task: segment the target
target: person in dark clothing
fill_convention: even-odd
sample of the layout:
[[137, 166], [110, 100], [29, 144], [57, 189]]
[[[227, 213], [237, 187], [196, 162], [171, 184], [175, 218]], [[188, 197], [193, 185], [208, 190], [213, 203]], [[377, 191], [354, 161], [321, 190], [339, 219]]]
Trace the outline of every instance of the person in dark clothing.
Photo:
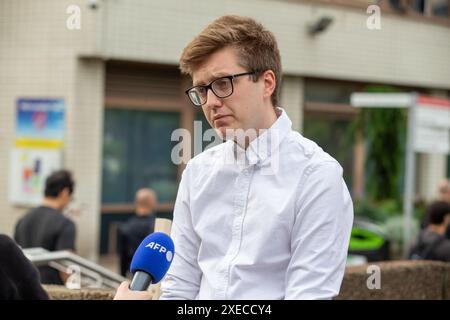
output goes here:
[[[450, 204], [450, 181], [448, 178], [444, 178], [439, 182], [438, 187], [437, 189], [438, 193], [437, 201], [446, 202]], [[420, 229], [423, 230], [428, 226], [430, 222], [430, 218], [428, 212], [425, 212], [425, 213], [422, 220], [420, 224]], [[450, 240], [450, 224], [446, 229], [445, 233], [445, 237]]]
[[0, 300], [48, 300], [49, 298], [47, 294], [40, 284], [39, 273], [32, 263], [27, 259], [21, 250], [12, 239], [5, 235], [0, 235]]
[[[76, 232], [75, 223], [63, 215], [62, 210], [69, 204], [74, 188], [74, 182], [72, 178], [71, 173], [65, 170], [61, 170], [53, 173], [46, 179], [45, 192], [45, 196], [42, 205], [33, 209], [20, 219], [16, 225], [14, 238], [19, 245], [24, 248], [40, 247], [50, 251], [68, 250], [75, 251], [75, 242]], [[47, 266], [43, 266], [38, 268], [40, 272], [42, 283], [49, 284], [64, 284], [67, 275]]]
[[419, 235], [417, 243], [411, 248], [410, 255], [410, 259], [436, 260], [450, 262], [450, 240], [446, 238], [445, 234], [447, 229], [450, 225], [450, 203], [443, 201], [435, 201], [427, 209], [427, 215], [429, 222], [427, 226]]
[[157, 204], [157, 198], [155, 193], [153, 190], [146, 188], [142, 188], [136, 194], [135, 207], [136, 215], [123, 224], [118, 229], [118, 243], [120, 259], [120, 271], [123, 276], [126, 276], [130, 266], [133, 255], [139, 245], [146, 236], [154, 231], [155, 220], [154, 211]]
[[[448, 203], [450, 203], [450, 180], [446, 178], [439, 183], [438, 187], [439, 199], [437, 200], [441, 201], [444, 201]], [[450, 239], [450, 226], [448, 227], [447, 228], [445, 234], [446, 238]]]

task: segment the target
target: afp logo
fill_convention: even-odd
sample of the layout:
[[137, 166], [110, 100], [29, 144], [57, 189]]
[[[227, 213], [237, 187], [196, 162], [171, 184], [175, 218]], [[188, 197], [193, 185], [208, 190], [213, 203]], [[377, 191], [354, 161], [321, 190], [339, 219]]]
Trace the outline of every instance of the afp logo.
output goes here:
[[149, 244], [144, 247], [149, 248], [155, 250], [156, 250], [163, 254], [165, 253], [166, 258], [168, 262], [172, 262], [171, 261], [173, 257], [173, 253], [170, 251], [169, 251], [163, 246], [155, 242], [150, 242]]

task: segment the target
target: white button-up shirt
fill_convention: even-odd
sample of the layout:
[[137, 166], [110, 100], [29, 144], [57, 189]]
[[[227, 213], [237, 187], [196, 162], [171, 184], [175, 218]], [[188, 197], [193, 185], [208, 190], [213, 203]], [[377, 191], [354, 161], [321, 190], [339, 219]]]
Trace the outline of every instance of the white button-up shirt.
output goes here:
[[[230, 140], [203, 152], [189, 161], [182, 175], [175, 206], [171, 235], [175, 244], [175, 255], [171, 266], [161, 286], [161, 299], [328, 299], [338, 294], [343, 278], [353, 217], [352, 201], [342, 176], [342, 166], [316, 144], [291, 129], [292, 124], [285, 111], [280, 108], [281, 114], [271, 128], [250, 143], [247, 149], [243, 150]], [[231, 161], [243, 156], [246, 161]]]

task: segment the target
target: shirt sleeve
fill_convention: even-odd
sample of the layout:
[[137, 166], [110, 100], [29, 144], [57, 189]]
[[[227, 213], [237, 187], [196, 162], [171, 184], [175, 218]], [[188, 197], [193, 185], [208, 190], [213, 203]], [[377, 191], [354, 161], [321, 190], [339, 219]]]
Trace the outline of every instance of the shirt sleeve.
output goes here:
[[285, 299], [330, 299], [338, 294], [340, 289], [345, 270], [350, 235], [353, 222], [353, 206], [351, 198], [342, 176], [342, 168], [337, 162], [329, 161], [317, 166], [309, 172], [303, 180], [304, 182], [300, 185], [296, 216], [291, 238], [291, 257], [286, 276], [286, 286]]
[[63, 225], [62, 229], [61, 229], [56, 243], [55, 250], [71, 250], [75, 251], [75, 244], [76, 230], [75, 225], [72, 220], [67, 220]]
[[174, 215], [171, 232], [171, 236], [174, 242], [175, 248], [175, 254], [171, 265], [166, 276], [161, 284], [161, 300], [168, 299], [195, 299], [198, 295], [202, 273], [198, 263], [198, 255], [200, 243], [200, 239], [194, 231], [190, 209], [189, 200], [189, 180], [188, 176], [189, 164], [184, 171], [181, 180], [174, 209]]

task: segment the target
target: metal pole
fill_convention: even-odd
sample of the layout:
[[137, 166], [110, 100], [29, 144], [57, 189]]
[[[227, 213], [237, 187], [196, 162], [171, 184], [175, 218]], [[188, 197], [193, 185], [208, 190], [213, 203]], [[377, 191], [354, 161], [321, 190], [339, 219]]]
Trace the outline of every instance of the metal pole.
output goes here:
[[407, 257], [411, 242], [411, 237], [412, 219], [414, 207], [413, 208], [415, 188], [415, 153], [414, 148], [415, 142], [414, 140], [416, 121], [417, 94], [413, 94], [411, 104], [408, 113], [407, 136], [406, 150], [405, 179], [404, 195], [403, 204], [404, 212], [403, 235], [403, 255], [405, 259]]

